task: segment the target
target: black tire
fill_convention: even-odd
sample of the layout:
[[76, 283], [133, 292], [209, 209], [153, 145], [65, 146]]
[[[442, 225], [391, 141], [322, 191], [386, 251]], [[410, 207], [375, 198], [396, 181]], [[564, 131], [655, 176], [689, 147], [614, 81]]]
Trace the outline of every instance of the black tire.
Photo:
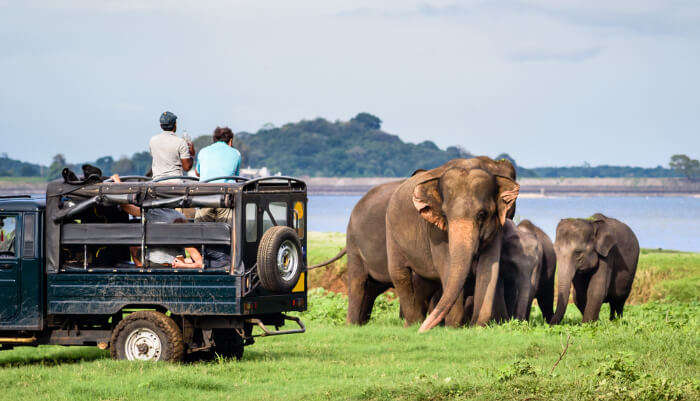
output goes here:
[[[292, 228], [285, 226], [274, 226], [267, 230], [260, 241], [257, 256], [257, 270], [261, 285], [266, 289], [273, 292], [289, 292], [296, 284], [299, 279], [303, 266], [300, 242], [296, 233]], [[283, 246], [286, 249], [282, 252], [289, 251], [284, 259], [284, 266], [289, 268], [289, 272], [282, 272], [282, 267], [278, 267], [278, 256]], [[295, 267], [290, 265], [295, 263]]]
[[235, 358], [239, 361], [242, 357], [244, 352], [244, 344], [243, 339], [234, 329], [214, 329], [212, 332], [212, 337], [214, 344], [213, 350], [215, 354], [225, 358]]
[[[157, 361], [180, 362], [184, 355], [184, 345], [182, 332], [176, 323], [169, 317], [159, 312], [153, 311], [138, 311], [129, 315], [120, 322], [112, 332], [110, 350], [112, 358], [122, 360], [138, 360], [151, 354], [152, 356], [149, 360]], [[146, 333], [145, 338], [155, 339], [153, 335], [157, 336], [159, 347], [152, 347], [148, 345], [148, 341], [139, 342], [129, 338], [133, 335], [138, 339], [139, 332]], [[136, 357], [133, 347], [139, 348]]]

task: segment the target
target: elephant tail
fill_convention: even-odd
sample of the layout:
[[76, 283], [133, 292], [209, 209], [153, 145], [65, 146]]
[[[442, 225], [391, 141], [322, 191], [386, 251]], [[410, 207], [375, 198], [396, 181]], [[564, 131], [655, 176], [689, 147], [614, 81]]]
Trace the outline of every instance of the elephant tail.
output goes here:
[[329, 265], [345, 256], [347, 252], [347, 247], [344, 247], [337, 255], [332, 258], [328, 260], [312, 266], [306, 268], [309, 270], [315, 269]]

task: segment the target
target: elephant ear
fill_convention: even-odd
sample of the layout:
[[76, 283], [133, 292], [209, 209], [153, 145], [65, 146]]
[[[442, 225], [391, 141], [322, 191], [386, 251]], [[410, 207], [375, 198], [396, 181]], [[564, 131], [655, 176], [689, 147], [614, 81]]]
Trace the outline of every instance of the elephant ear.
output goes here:
[[508, 177], [497, 175], [496, 180], [498, 187], [498, 191], [497, 208], [499, 220], [502, 226], [505, 222], [506, 218], [512, 218], [515, 210], [515, 204], [519, 191], [520, 187], [518, 183]]
[[446, 218], [442, 212], [442, 202], [443, 200], [438, 187], [439, 177], [431, 177], [417, 184], [414, 190], [412, 199], [414, 206], [424, 219], [444, 231], [446, 230]]
[[602, 219], [593, 220], [593, 224], [595, 228], [595, 246], [596, 252], [600, 255], [607, 258], [611, 250], [615, 243], [614, 237], [606, 221]]

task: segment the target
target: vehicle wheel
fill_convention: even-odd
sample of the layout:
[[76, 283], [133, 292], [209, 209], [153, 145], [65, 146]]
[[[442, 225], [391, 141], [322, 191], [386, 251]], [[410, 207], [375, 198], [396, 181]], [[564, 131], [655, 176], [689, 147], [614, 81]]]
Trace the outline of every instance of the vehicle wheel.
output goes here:
[[244, 352], [243, 338], [234, 330], [214, 329], [212, 332], [212, 338], [214, 343], [214, 347], [213, 351], [218, 355], [225, 358], [235, 358], [239, 361], [242, 357]]
[[302, 259], [300, 242], [296, 233], [292, 228], [285, 226], [273, 226], [264, 233], [259, 245], [257, 257], [257, 269], [261, 284], [265, 289], [275, 292], [288, 292], [295, 286], [300, 276], [302, 267]]
[[183, 335], [176, 323], [169, 317], [159, 312], [153, 311], [138, 311], [129, 315], [120, 322], [112, 332], [110, 351], [111, 355], [114, 359], [127, 360], [141, 360], [178, 362], [182, 360], [184, 353]]

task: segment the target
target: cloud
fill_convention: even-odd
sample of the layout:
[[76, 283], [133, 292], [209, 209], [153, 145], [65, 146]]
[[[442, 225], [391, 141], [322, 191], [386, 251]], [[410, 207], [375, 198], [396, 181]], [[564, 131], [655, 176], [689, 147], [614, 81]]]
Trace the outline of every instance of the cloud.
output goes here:
[[458, 1], [446, 4], [442, 2], [424, 2], [408, 8], [393, 7], [389, 8], [375, 8], [367, 7], [346, 9], [337, 13], [338, 16], [349, 17], [384, 17], [393, 18], [411, 16], [418, 16], [428, 18], [454, 18], [513, 15], [523, 18], [541, 16], [573, 25], [599, 29], [617, 29], [644, 35], [662, 35], [691, 36], [700, 35], [700, 2], [670, 1], [635, 1], [618, 6], [601, 3], [579, 2], [571, 1], [567, 2], [546, 0], [548, 1], [508, 1], [490, 2]]
[[576, 49], [560, 51], [550, 51], [542, 49], [529, 51], [515, 52], [508, 57], [511, 61], [518, 62], [547, 62], [551, 61], [568, 62], [581, 62], [598, 56], [602, 52], [602, 47], [597, 46], [583, 49]]

